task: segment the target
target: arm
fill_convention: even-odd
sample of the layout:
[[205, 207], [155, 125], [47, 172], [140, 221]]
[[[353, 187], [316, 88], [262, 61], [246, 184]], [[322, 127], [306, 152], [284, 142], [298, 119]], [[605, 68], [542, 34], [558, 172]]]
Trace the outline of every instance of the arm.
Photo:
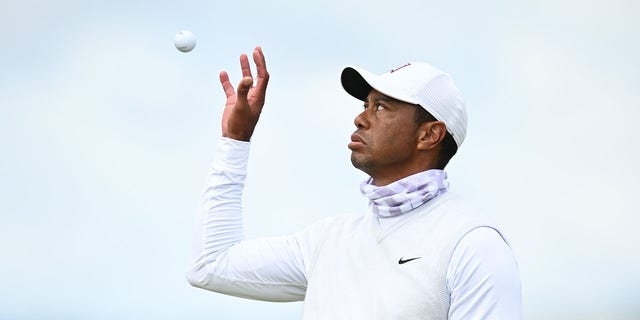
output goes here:
[[453, 320], [464, 319], [522, 319], [522, 308], [520, 279], [517, 265], [511, 249], [497, 231], [491, 228], [482, 227], [473, 230], [462, 238], [453, 253], [450, 262], [447, 273], [447, 283], [450, 294], [450, 302], [449, 319]]
[[241, 200], [249, 151], [249, 141], [259, 117], [263, 105], [268, 77], [262, 52], [259, 46], [252, 54], [258, 68], [258, 83], [256, 87], [252, 87], [253, 80], [246, 55], [240, 57], [243, 76], [236, 95], [225, 71], [221, 72], [220, 79], [227, 98], [222, 121], [223, 137], [220, 141], [216, 160], [211, 166], [196, 220], [192, 256], [187, 272], [188, 281], [194, 286], [227, 294], [249, 298], [274, 301], [288, 301], [303, 300], [306, 287], [306, 281], [304, 269], [305, 245], [301, 245], [300, 237], [292, 236], [251, 240], [243, 240], [243, 230]]

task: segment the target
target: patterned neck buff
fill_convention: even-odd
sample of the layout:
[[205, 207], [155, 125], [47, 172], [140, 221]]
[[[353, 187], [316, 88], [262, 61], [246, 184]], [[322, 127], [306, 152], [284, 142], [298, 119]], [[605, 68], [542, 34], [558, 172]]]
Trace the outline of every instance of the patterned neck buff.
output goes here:
[[362, 194], [370, 200], [369, 204], [373, 212], [379, 217], [383, 218], [396, 216], [407, 212], [417, 207], [434, 198], [438, 195], [445, 192], [449, 189], [449, 185], [446, 172], [438, 169], [433, 169], [409, 176], [385, 186], [376, 186], [372, 184], [374, 179], [370, 178], [361, 183], [360, 189]]

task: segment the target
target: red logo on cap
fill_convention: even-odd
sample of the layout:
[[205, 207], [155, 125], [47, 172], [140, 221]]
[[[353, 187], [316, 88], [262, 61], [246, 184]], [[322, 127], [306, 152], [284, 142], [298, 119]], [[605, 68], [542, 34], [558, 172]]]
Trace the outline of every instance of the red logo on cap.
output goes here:
[[406, 64], [391, 70], [390, 73], [392, 73], [410, 65], [412, 64], [408, 63]]

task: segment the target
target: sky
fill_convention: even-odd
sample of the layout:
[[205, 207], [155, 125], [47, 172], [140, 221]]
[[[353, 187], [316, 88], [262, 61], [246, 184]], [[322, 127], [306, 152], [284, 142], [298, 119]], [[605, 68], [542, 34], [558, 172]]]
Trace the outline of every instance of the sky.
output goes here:
[[[218, 72], [227, 69], [234, 84], [240, 80], [238, 56], [262, 45], [271, 76], [265, 108], [253, 138], [244, 200], [246, 237], [257, 237], [292, 233], [321, 218], [341, 213], [365, 211], [367, 205], [358, 188], [365, 175], [351, 167], [347, 145], [362, 104], [341, 90], [339, 75], [345, 65], [357, 65], [379, 74], [410, 61], [425, 61], [451, 74], [465, 97], [469, 116], [467, 139], [447, 168], [452, 188], [499, 221], [519, 263], [525, 319], [637, 319], [640, 315], [640, 254], [636, 197], [640, 189], [640, 174], [636, 124], [640, 118], [640, 43], [638, 39], [640, 5], [634, 1], [353, 1], [115, 1], [3, 1], [0, 10], [3, 35], [0, 63], [0, 319], [300, 319], [302, 303], [268, 303], [231, 297], [190, 287], [184, 276], [190, 246], [192, 225], [208, 166], [215, 156], [224, 96], [218, 81]], [[199, 39], [194, 51], [184, 54], [172, 46], [175, 33], [190, 29]], [[288, 193], [284, 203], [273, 192]]]

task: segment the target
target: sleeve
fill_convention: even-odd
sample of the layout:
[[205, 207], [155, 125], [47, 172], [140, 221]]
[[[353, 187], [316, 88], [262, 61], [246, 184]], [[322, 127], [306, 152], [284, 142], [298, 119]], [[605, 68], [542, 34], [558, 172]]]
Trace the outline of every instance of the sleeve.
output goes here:
[[197, 287], [221, 293], [247, 298], [270, 301], [296, 301], [304, 299], [306, 288], [305, 263], [311, 255], [305, 250], [313, 246], [301, 242], [314, 237], [306, 235], [304, 231], [296, 235], [258, 239], [244, 240], [241, 201], [249, 152], [249, 143], [226, 138], [221, 138], [216, 159], [210, 169], [196, 218], [192, 246], [192, 256], [186, 271], [186, 276], [190, 284]]
[[450, 302], [449, 319], [453, 320], [468, 319], [522, 319], [522, 309], [521, 286], [517, 264], [511, 249], [495, 228], [481, 227], [471, 231], [461, 239], [452, 255], [447, 272], [447, 283], [450, 295]]

